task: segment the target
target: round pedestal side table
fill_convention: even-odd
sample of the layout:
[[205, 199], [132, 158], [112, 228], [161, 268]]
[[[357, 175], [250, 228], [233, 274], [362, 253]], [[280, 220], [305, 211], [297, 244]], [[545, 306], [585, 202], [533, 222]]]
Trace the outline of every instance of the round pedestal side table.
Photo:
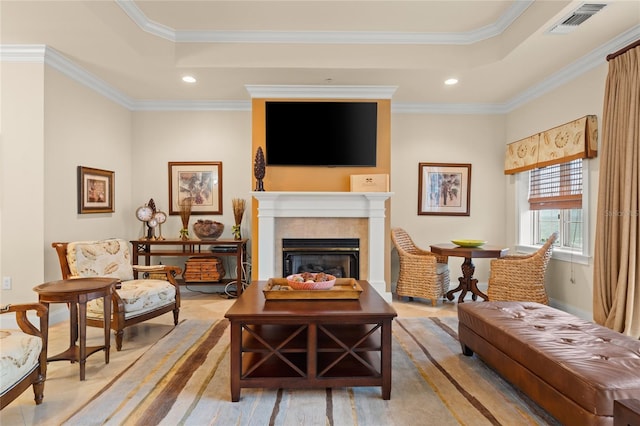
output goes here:
[[[78, 278], [44, 283], [32, 288], [39, 295], [39, 302], [49, 307], [50, 303], [67, 303], [70, 310], [70, 345], [68, 349], [54, 356], [47, 358], [47, 362], [63, 360], [68, 360], [72, 362], [79, 362], [80, 368], [80, 381], [85, 380], [85, 370], [86, 358], [90, 355], [101, 350], [105, 350], [105, 363], [109, 364], [112, 293], [119, 280], [111, 278]], [[87, 302], [101, 297], [103, 298], [104, 314], [104, 345], [99, 346], [87, 347], [86, 340]]]
[[450, 290], [445, 294], [448, 300], [453, 300], [456, 292], [461, 291], [458, 299], [458, 303], [463, 303], [467, 292], [471, 292], [473, 301], [476, 301], [478, 296], [482, 297], [484, 301], [488, 300], [488, 296], [481, 291], [477, 286], [478, 280], [473, 277], [475, 270], [475, 266], [472, 260], [474, 258], [497, 258], [502, 257], [507, 254], [508, 248], [497, 246], [467, 247], [458, 246], [454, 244], [445, 243], [445, 244], [430, 245], [430, 249], [433, 253], [446, 256], [464, 257], [465, 259], [461, 267], [463, 276], [458, 278], [460, 284], [454, 289]]

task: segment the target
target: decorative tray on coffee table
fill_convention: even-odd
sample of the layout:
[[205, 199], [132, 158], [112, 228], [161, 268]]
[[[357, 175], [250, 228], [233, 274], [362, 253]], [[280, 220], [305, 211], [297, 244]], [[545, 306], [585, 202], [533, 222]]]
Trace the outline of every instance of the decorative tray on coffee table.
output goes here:
[[335, 283], [332, 287], [327, 289], [305, 290], [296, 290], [290, 287], [286, 278], [270, 278], [263, 289], [266, 300], [315, 299], [319, 300], [336, 299], [359, 299], [363, 289], [355, 279], [351, 278], [337, 278]]

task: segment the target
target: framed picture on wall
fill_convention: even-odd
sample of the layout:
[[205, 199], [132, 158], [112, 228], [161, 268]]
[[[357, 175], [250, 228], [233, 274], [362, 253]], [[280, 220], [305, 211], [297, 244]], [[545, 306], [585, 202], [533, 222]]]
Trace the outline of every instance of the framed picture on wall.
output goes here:
[[95, 213], [105, 213], [114, 212], [114, 171], [103, 170], [81, 166], [78, 166], [77, 172], [78, 186], [78, 214]]
[[471, 173], [471, 164], [435, 163], [419, 163], [418, 211], [418, 215], [437, 215], [470, 216], [470, 195]]
[[169, 162], [169, 197], [170, 215], [179, 215], [184, 202], [191, 202], [191, 215], [222, 215], [222, 162]]

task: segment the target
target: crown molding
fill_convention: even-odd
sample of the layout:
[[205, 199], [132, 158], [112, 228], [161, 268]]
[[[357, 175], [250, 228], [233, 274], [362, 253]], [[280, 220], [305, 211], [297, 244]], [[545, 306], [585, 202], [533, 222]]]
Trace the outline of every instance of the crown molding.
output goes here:
[[71, 79], [86, 86], [107, 98], [128, 109], [133, 109], [134, 101], [130, 98], [112, 87], [107, 83], [99, 78], [88, 72], [51, 47], [44, 45], [6, 45], [0, 45], [0, 62], [41, 63], [57, 70]]
[[136, 101], [132, 109], [136, 111], [251, 111], [251, 101], [215, 101], [211, 100], [207, 101], [189, 101], [191, 100], [181, 101], [167, 100], [165, 101]]
[[351, 85], [337, 86], [325, 85], [327, 86], [313, 85], [244, 85], [252, 98], [295, 98], [346, 99], [390, 99], [397, 89], [397, 86], [357, 86]]
[[459, 115], [479, 115], [504, 114], [510, 112], [505, 110], [504, 106], [500, 104], [457, 104], [435, 103], [422, 103], [400, 102], [394, 102], [391, 107], [392, 114], [436, 114]]
[[[44, 45], [0, 45], [0, 62], [43, 63], [56, 69], [70, 78], [94, 90], [107, 98], [132, 111], [251, 111], [251, 106], [249, 101], [191, 101], [153, 100], [137, 101], [125, 95], [65, 57], [54, 49]], [[535, 85], [527, 89], [505, 103], [489, 104], [454, 104], [410, 103], [392, 102], [392, 113], [423, 114], [505, 114], [576, 78], [580, 75], [605, 62], [608, 54], [616, 51], [640, 38], [640, 25], [637, 25], [583, 57]], [[342, 91], [336, 86], [273, 86], [247, 85], [246, 88], [253, 97], [293, 97], [299, 96], [303, 88], [313, 88], [316, 92], [307, 91], [307, 97], [327, 97], [332, 89], [334, 98], [368, 98], [366, 90], [378, 99], [388, 99], [395, 91], [397, 86], [342, 86]]]
[[513, 2], [510, 8], [492, 24], [471, 31], [458, 33], [383, 32], [375, 31], [229, 31], [213, 30], [207, 31], [177, 30], [149, 19], [133, 0], [115, 0], [121, 8], [143, 31], [173, 42], [232, 43], [259, 43], [316, 44], [425, 44], [448, 45], [463, 45], [476, 43], [501, 34], [535, 1], [531, 0], [522, 0]]

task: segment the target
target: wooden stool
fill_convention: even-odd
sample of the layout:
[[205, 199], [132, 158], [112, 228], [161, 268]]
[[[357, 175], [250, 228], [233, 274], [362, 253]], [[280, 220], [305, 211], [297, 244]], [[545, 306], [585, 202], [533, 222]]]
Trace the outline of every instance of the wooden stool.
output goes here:
[[[105, 350], [105, 363], [109, 364], [111, 310], [113, 289], [119, 280], [111, 278], [80, 278], [75, 279], [55, 281], [41, 284], [32, 289], [39, 294], [39, 302], [49, 307], [49, 303], [67, 303], [70, 310], [70, 345], [68, 349], [55, 356], [47, 358], [48, 361], [70, 360], [72, 363], [78, 361], [80, 365], [80, 381], [85, 380], [85, 368], [86, 358], [90, 355], [101, 350]], [[103, 297], [104, 315], [104, 336], [105, 342], [103, 346], [86, 347], [86, 334], [87, 302], [98, 298]], [[79, 339], [79, 347], [75, 344]]]

